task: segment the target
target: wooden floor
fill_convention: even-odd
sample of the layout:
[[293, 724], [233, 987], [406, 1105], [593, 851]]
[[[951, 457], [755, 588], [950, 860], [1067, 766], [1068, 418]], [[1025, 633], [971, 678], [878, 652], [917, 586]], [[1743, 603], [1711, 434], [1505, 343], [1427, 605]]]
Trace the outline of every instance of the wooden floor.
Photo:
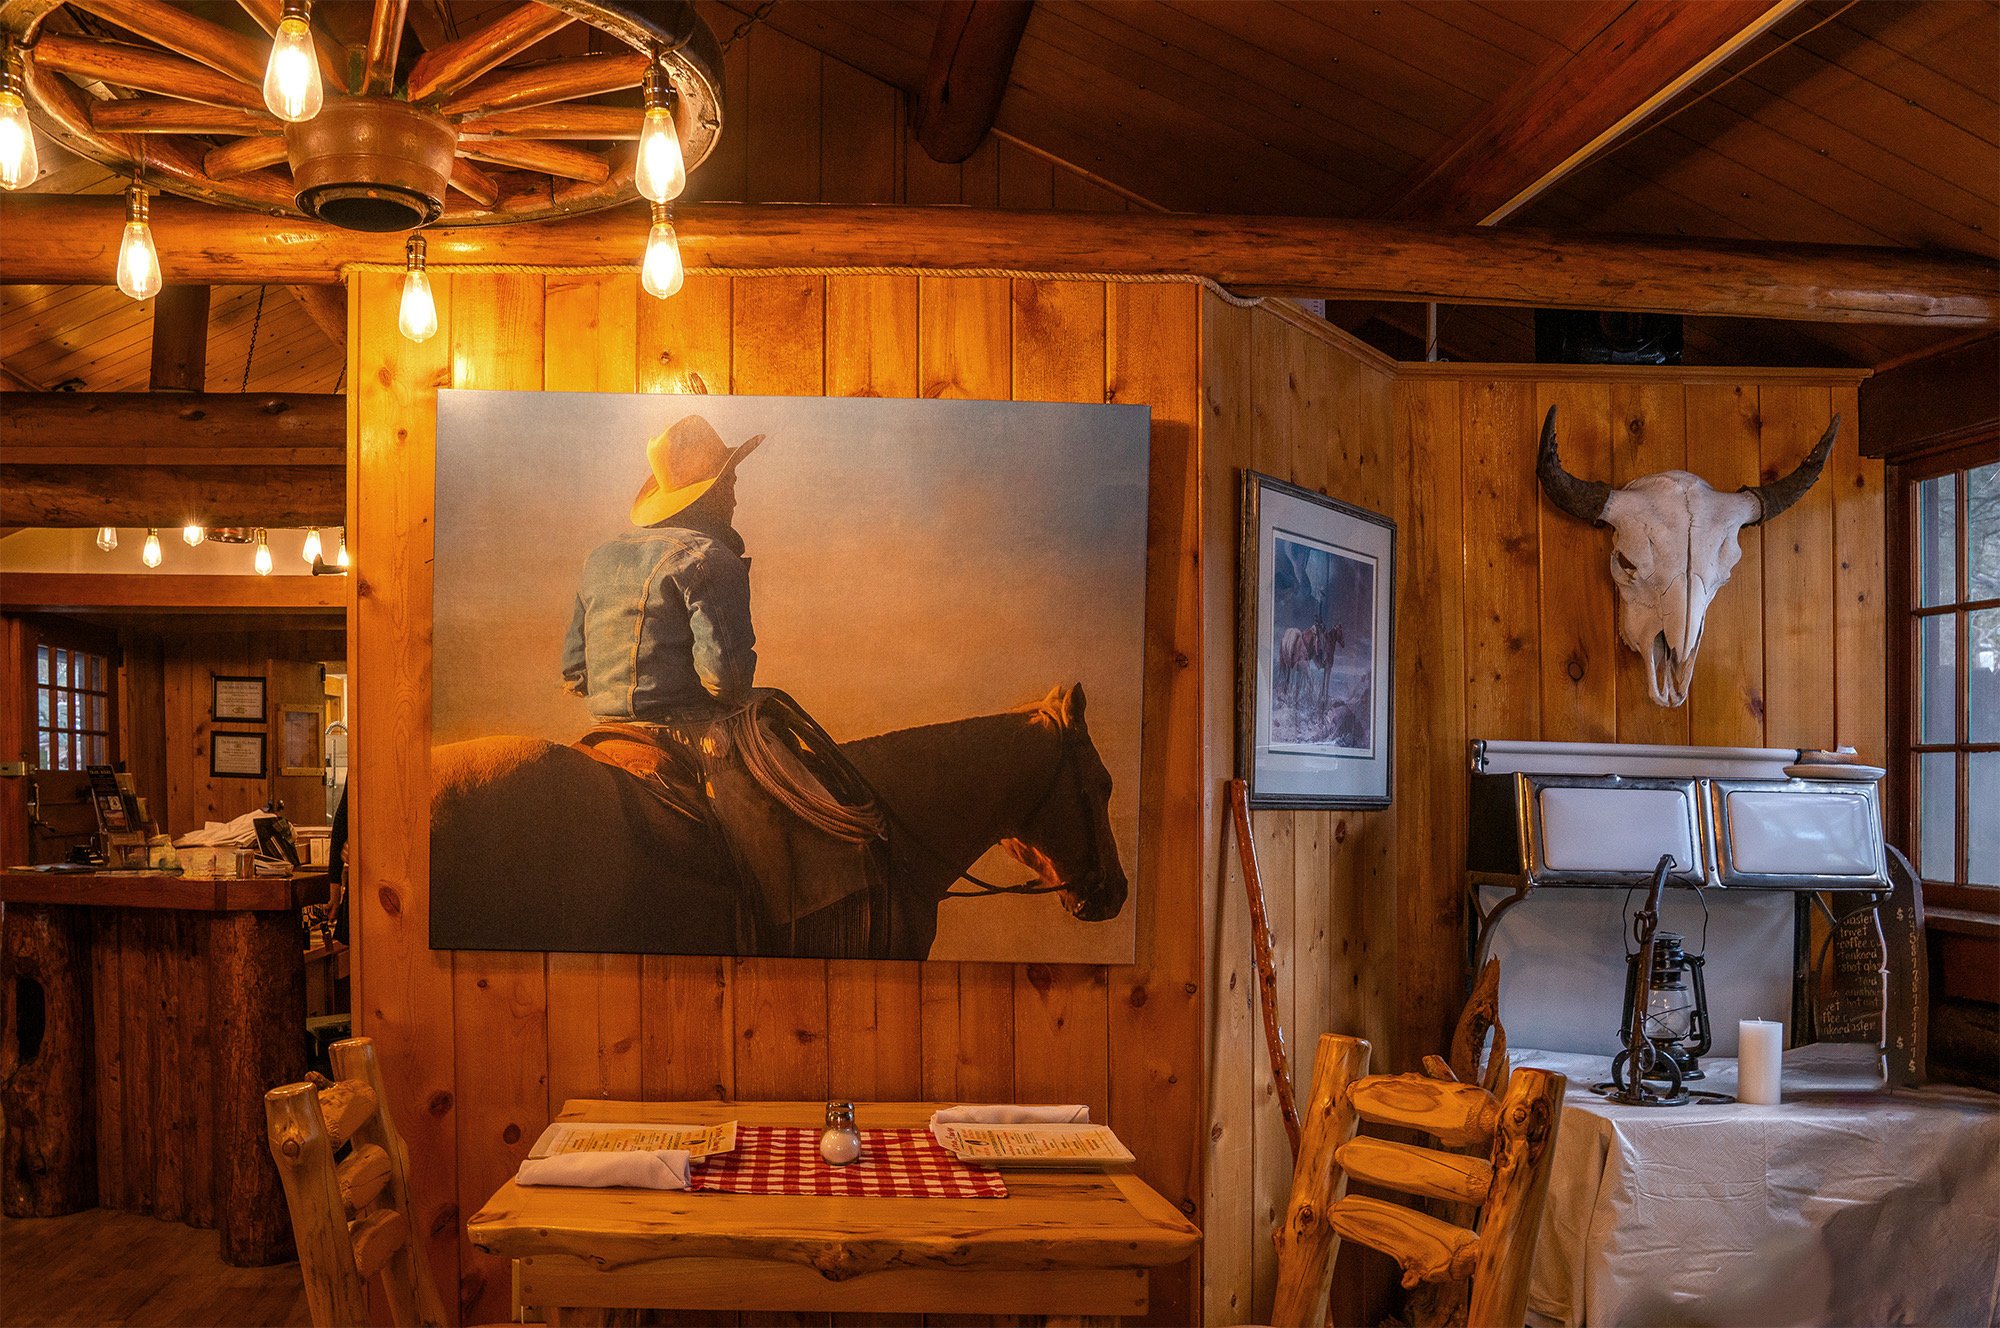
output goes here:
[[55, 1219], [0, 1220], [0, 1324], [25, 1328], [31, 1325], [228, 1326], [244, 1328], [309, 1324], [298, 1265], [290, 1262], [265, 1268], [233, 1268], [220, 1261], [218, 1232], [101, 1208]]

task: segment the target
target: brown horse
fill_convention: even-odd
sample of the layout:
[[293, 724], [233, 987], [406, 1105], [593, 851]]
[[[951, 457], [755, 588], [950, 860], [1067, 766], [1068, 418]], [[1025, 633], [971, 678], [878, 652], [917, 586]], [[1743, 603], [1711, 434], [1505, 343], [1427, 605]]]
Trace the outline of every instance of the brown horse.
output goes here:
[[440, 746], [432, 752], [431, 920], [433, 945], [444, 947], [925, 959], [936, 936], [938, 905], [987, 849], [1002, 845], [1079, 919], [1102, 922], [1119, 914], [1129, 889], [1107, 812], [1113, 782], [1087, 732], [1084, 689], [1076, 685], [1003, 713], [904, 730], [842, 744], [842, 749], [875, 790], [891, 824], [887, 890], [877, 900], [860, 893], [781, 928], [762, 927], [738, 898], [726, 855], [702, 822], [653, 795], [639, 778], [574, 748], [531, 738], [495, 737]]

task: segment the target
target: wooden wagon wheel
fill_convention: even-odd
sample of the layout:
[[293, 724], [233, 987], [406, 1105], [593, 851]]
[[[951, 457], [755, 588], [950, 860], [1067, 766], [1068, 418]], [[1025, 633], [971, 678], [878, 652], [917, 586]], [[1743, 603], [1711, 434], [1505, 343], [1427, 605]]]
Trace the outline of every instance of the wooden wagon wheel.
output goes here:
[[[507, 223], [596, 210], [634, 197], [634, 156], [643, 118], [635, 91], [656, 57], [676, 93], [674, 115], [688, 171], [710, 154], [721, 130], [720, 57], [715, 38], [686, 0], [533, 0], [508, 9], [461, 36], [445, 31], [443, 0], [372, 0], [365, 40], [344, 43], [324, 22], [335, 0], [322, 0], [312, 26], [327, 100], [315, 118], [289, 127], [267, 110], [261, 88], [271, 43], [283, 0], [238, 0], [242, 13], [203, 6], [152, 0], [0, 0], [0, 25], [22, 48], [23, 83], [41, 126], [73, 151], [122, 171], [140, 168], [150, 187], [215, 204], [288, 216], [308, 212], [356, 229], [397, 230], [436, 221], [456, 225]], [[376, 152], [358, 173], [404, 158], [434, 167], [427, 180], [387, 181], [384, 207], [339, 209], [324, 184], [358, 172], [328, 166], [333, 155]], [[609, 36], [623, 49], [507, 65], [535, 45], [577, 23]], [[622, 94], [629, 106], [594, 100]], [[365, 0], [338, 0], [358, 12]]]

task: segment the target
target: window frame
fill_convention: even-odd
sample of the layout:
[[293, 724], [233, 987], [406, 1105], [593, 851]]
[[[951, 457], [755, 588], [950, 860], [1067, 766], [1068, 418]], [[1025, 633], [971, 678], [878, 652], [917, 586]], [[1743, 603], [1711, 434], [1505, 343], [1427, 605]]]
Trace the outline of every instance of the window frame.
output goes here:
[[[117, 661], [108, 651], [42, 639], [32, 646], [34, 668], [29, 684], [33, 697], [30, 716], [31, 742], [38, 771], [82, 773], [89, 765], [115, 764], [118, 758], [116, 699]], [[87, 660], [101, 671], [94, 686], [89, 678], [79, 679], [78, 664]], [[48, 722], [44, 724], [41, 702], [45, 694], [49, 700]], [[58, 697], [67, 700], [67, 722], [62, 722]], [[93, 724], [88, 715], [95, 711], [102, 723]], [[41, 666], [45, 658], [49, 666], [44, 681]]]
[[[1906, 853], [1918, 864], [1927, 903], [2000, 916], [2000, 884], [1969, 883], [1969, 755], [2000, 751], [2000, 742], [1970, 742], [1967, 616], [1982, 609], [2000, 609], [2000, 597], [1967, 601], [1969, 535], [1966, 472], [2000, 460], [2000, 429], [1982, 429], [1975, 436], [1889, 464], [1888, 571], [1890, 773], [1887, 788], [1888, 815]], [[1917, 501], [1920, 484], [1954, 471], [1962, 476], [1954, 488], [1954, 587], [1947, 603], [1918, 605]], [[1946, 616], [1954, 620], [1954, 731], [1952, 742], [1920, 742], [1922, 701], [1918, 676], [1923, 621]], [[1953, 754], [1955, 801], [1953, 866], [1951, 879], [1934, 878], [1920, 856], [1920, 758], [1944, 753]]]

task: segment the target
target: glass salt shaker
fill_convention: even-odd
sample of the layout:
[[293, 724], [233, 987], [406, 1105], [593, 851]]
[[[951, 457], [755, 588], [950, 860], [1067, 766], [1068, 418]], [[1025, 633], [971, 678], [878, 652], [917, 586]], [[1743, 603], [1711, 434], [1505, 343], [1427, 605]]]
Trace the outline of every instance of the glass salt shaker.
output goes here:
[[820, 1154], [827, 1163], [837, 1166], [849, 1164], [858, 1160], [862, 1151], [860, 1134], [855, 1121], [853, 1104], [849, 1102], [834, 1101], [827, 1103], [825, 1125], [819, 1144]]

